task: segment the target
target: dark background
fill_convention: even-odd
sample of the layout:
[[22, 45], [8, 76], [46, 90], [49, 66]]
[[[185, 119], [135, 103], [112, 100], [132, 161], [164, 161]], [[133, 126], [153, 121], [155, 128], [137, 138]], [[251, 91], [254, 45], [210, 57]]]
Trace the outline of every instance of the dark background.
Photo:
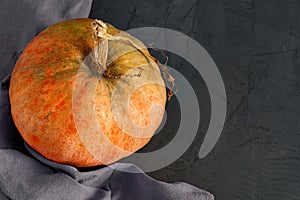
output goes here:
[[[102, 19], [123, 30], [139, 27], [154, 26], [173, 29], [184, 33], [196, 40], [207, 50], [217, 65], [222, 75], [226, 87], [228, 102], [228, 111], [225, 126], [220, 139], [212, 152], [205, 159], [198, 159], [198, 152], [208, 125], [210, 116], [209, 99], [207, 89], [200, 75], [185, 61], [169, 53], [170, 60], [169, 65], [178, 70], [190, 81], [199, 98], [201, 110], [201, 121], [197, 137], [192, 145], [182, 157], [172, 164], [160, 170], [148, 174], [155, 178], [166, 182], [183, 181], [205, 189], [214, 194], [217, 200], [280, 200], [284, 199], [295, 200], [300, 200], [300, 105], [300, 47], [300, 0], [256, 0], [162, 0], [95, 0], [89, 17]], [[165, 128], [141, 151], [148, 151], [162, 146], [172, 139], [180, 120], [179, 105], [174, 97], [167, 105], [168, 119]]]

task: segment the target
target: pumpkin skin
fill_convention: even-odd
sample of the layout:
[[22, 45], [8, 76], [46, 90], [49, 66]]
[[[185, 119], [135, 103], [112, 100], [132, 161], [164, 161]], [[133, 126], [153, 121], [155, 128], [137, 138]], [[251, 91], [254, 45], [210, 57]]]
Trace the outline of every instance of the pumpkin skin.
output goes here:
[[[89, 63], [85, 64], [87, 57], [94, 48], [91, 25], [94, 20], [90, 19], [75, 19], [61, 22], [47, 28], [39, 34], [29, 43], [20, 56], [16, 64], [11, 77], [10, 92], [11, 112], [16, 126], [23, 138], [30, 146], [49, 160], [78, 167], [87, 167], [112, 163], [135, 152], [149, 142], [162, 120], [166, 99], [166, 92], [158, 67], [146, 49], [140, 51], [123, 42], [117, 41], [108, 41], [109, 48], [108, 59], [118, 55], [109, 65], [101, 78], [92, 72]], [[122, 34], [123, 32], [106, 23], [108, 27], [107, 32], [112, 35]], [[129, 101], [126, 113], [121, 106], [129, 96]], [[150, 82], [138, 88], [132, 88], [137, 83], [146, 82]], [[131, 73], [140, 70], [142, 65], [142, 70], [138, 77]], [[119, 56], [125, 48], [129, 48], [128, 52]], [[125, 77], [126, 81], [120, 81], [121, 77]], [[127, 120], [131, 119], [131, 126]]]

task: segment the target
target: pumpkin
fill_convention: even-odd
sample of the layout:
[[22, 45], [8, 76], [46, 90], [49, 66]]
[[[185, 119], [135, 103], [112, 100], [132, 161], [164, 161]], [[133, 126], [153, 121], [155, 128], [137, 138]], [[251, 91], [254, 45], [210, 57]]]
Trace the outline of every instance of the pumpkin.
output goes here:
[[156, 61], [139, 40], [103, 21], [90, 19], [74, 19], [61, 22], [50, 26], [40, 33], [29, 43], [20, 56], [11, 75], [10, 93], [11, 111], [14, 123], [27, 144], [49, 160], [78, 167], [86, 167], [110, 164], [135, 152], [147, 144], [162, 121], [166, 99], [166, 90]]

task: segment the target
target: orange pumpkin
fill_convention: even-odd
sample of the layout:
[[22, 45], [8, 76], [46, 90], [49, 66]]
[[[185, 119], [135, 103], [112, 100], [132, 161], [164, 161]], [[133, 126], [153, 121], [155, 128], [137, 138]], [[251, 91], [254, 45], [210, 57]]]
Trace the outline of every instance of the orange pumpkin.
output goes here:
[[31, 147], [50, 160], [79, 167], [84, 167], [109, 164], [131, 154], [147, 144], [162, 120], [166, 99], [166, 90], [158, 67], [146, 48], [137, 49], [143, 45], [140, 41], [108, 24], [90, 19], [75, 19], [61, 22], [47, 28], [33, 39], [24, 50], [18, 60], [12, 73], [10, 89], [11, 112], [16, 126], [24, 139]]

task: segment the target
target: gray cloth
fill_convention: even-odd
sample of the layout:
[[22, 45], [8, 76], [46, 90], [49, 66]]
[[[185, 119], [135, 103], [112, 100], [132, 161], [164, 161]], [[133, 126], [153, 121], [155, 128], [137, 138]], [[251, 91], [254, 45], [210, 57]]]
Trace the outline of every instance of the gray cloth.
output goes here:
[[[1, 0], [0, 17], [1, 30], [0, 31], [0, 57], [1, 61], [0, 70], [0, 145], [0, 200], [12, 199], [15, 200], [34, 200], [38, 199], [53, 200], [57, 199], [70, 200], [84, 199], [123, 200], [164, 200], [185, 199], [210, 200], [214, 197], [207, 192], [185, 183], [166, 183], [155, 180], [144, 173], [136, 166], [129, 164], [114, 164], [113, 167], [104, 167], [93, 170], [83, 172], [74, 167], [60, 164], [52, 162], [42, 157], [28, 146], [24, 147], [24, 143], [13, 122], [10, 112], [10, 108], [8, 92], [10, 78], [10, 74], [17, 59], [22, 50], [31, 39], [44, 28], [49, 25], [62, 20], [74, 18], [87, 17], [90, 11], [91, 5], [91, 0], [53, 0], [49, 1], [29, 0], [13, 0], [11, 1]], [[141, 173], [131, 173], [121, 172], [120, 168], [132, 169]]]

